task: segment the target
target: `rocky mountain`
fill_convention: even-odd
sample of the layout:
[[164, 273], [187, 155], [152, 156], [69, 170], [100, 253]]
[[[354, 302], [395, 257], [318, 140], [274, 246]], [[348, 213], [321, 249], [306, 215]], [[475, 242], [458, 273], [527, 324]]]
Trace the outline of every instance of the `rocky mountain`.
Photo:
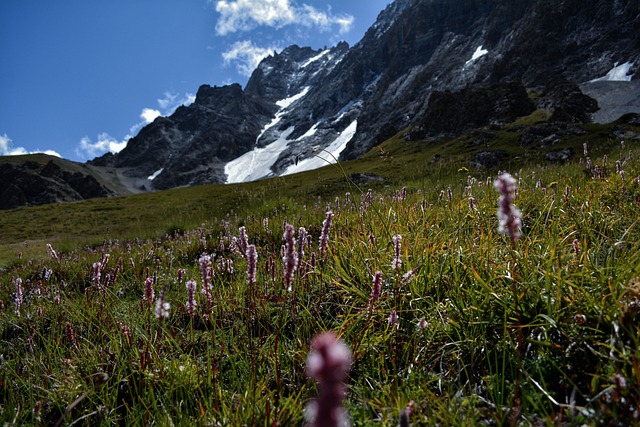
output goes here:
[[[195, 102], [145, 127], [120, 153], [95, 159], [91, 164], [120, 168], [124, 175], [141, 182], [141, 189], [161, 189], [205, 183], [241, 182], [316, 168], [336, 159], [355, 159], [392, 135], [410, 127], [412, 137], [427, 139], [457, 134], [484, 125], [509, 121], [540, 108], [549, 110], [554, 121], [587, 122], [598, 108], [597, 101], [583, 94], [578, 85], [597, 79], [630, 82], [637, 73], [640, 57], [640, 2], [633, 0], [396, 0], [381, 12], [375, 24], [353, 48], [344, 43], [319, 51], [293, 46], [262, 60], [243, 90], [239, 85], [220, 87], [200, 86]], [[544, 96], [535, 103], [527, 94], [533, 89]], [[591, 91], [605, 98], [607, 90]]]
[[0, 192], [0, 210], [10, 209], [22, 206], [39, 205], [57, 202], [72, 201], [92, 198], [114, 196], [115, 192], [99, 182], [91, 167], [42, 154], [35, 155], [0, 157], [0, 181], [2, 185]]
[[[243, 182], [316, 168], [339, 159], [355, 159], [400, 131], [409, 139], [429, 141], [456, 136], [479, 127], [498, 126], [539, 109], [548, 110], [551, 124], [524, 134], [522, 144], [572, 131], [573, 124], [590, 121], [611, 122], [627, 112], [640, 112], [640, 2], [635, 0], [396, 0], [380, 13], [376, 22], [354, 47], [344, 43], [320, 50], [293, 45], [262, 60], [244, 88], [237, 84], [222, 87], [200, 86], [194, 103], [179, 108], [169, 117], [160, 117], [139, 132], [120, 153], [104, 155], [84, 165], [46, 161], [0, 161], [0, 208], [156, 190], [207, 183]], [[480, 166], [493, 162], [495, 158], [477, 159]]]

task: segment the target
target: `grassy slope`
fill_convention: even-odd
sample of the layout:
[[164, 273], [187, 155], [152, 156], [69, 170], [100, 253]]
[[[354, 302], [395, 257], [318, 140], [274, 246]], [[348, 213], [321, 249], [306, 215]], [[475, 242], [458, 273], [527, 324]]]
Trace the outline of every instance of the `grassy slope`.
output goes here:
[[[400, 185], [420, 180], [424, 177], [445, 181], [449, 180], [452, 171], [469, 166], [475, 152], [486, 150], [502, 150], [510, 154], [510, 161], [503, 163], [503, 168], [511, 170], [524, 164], [542, 162], [544, 151], [519, 147], [517, 141], [519, 133], [508, 129], [498, 132], [496, 140], [481, 148], [473, 144], [473, 136], [467, 136], [448, 142], [405, 142], [400, 135], [386, 142], [358, 161], [344, 163], [341, 167], [331, 166], [293, 176], [240, 185], [215, 185], [185, 188], [155, 193], [26, 208], [4, 211], [0, 217], [0, 266], [16, 260], [19, 253], [27, 257], [44, 256], [43, 243], [54, 243], [63, 248], [72, 248], [79, 244], [95, 245], [106, 239], [158, 236], [174, 228], [192, 228], [212, 219], [226, 215], [231, 210], [247, 212], [264, 204], [278, 203], [276, 199], [322, 197], [341, 194], [352, 186], [344, 176], [355, 173], [371, 173], [386, 177], [386, 182], [361, 184], [364, 190], [370, 187], [393, 184]], [[574, 138], [558, 147], [548, 147], [552, 151], [571, 145], [579, 153], [583, 142], [589, 142], [597, 151], [599, 144], [608, 147], [610, 126], [590, 126], [588, 134]], [[529, 124], [541, 120], [537, 113], [519, 122]], [[72, 170], [83, 166], [63, 161], [62, 167]], [[29, 156], [32, 160], [46, 163], [50, 156]], [[440, 162], [433, 162], [434, 155], [442, 156]]]
[[[559, 417], [581, 425], [621, 419], [632, 422], [640, 393], [638, 310], [640, 291], [636, 281], [640, 259], [638, 216], [640, 152], [631, 140], [623, 152], [607, 126], [590, 126], [590, 133], [563, 143], [579, 153], [587, 139], [594, 164], [602, 165], [605, 152], [610, 157], [607, 178], [595, 180], [584, 173], [584, 165], [539, 163], [544, 152], [513, 146], [517, 133], [505, 128], [489, 146], [476, 147], [468, 137], [445, 143], [404, 142], [400, 136], [388, 141], [360, 160], [299, 175], [243, 185], [197, 187], [157, 193], [8, 211], [0, 217], [4, 261], [11, 263], [0, 279], [0, 298], [6, 303], [0, 319], [2, 421], [55, 423], [68, 407], [67, 421], [83, 419], [88, 423], [174, 424], [300, 424], [303, 405], [315, 392], [303, 372], [309, 341], [319, 330], [335, 330], [354, 352], [347, 407], [358, 425], [396, 425], [399, 410], [414, 399], [414, 425], [476, 425], [480, 423], [508, 423], [518, 407], [520, 422], [553, 424]], [[524, 214], [524, 237], [514, 246], [496, 232], [496, 194], [490, 184], [495, 171], [467, 170], [475, 150], [507, 150], [512, 158], [500, 167], [515, 173], [522, 167], [517, 204]], [[306, 227], [314, 238], [290, 294], [284, 290], [280, 250], [283, 222]], [[217, 265], [232, 260], [234, 271], [216, 267], [211, 302], [198, 292], [198, 315], [192, 319], [185, 310], [184, 280], [194, 278], [203, 286], [197, 260], [204, 251], [212, 255]], [[231, 244], [243, 224], [259, 254], [257, 288], [247, 288], [244, 261]], [[153, 318], [153, 306], [141, 304], [144, 279], [156, 276], [156, 296], [165, 285], [172, 316], [164, 321]], [[336, 211], [328, 255], [313, 268], [309, 263], [316, 246], [327, 202]], [[386, 176], [371, 201], [344, 177], [358, 172]], [[383, 292], [371, 313], [367, 309], [374, 271], [384, 274]], [[18, 242], [38, 236], [30, 246], [41, 259], [16, 261], [15, 250], [26, 249]], [[16, 277], [23, 277], [25, 300], [17, 317], [13, 301]], [[401, 269], [393, 270], [392, 235], [402, 234]], [[625, 165], [626, 179], [612, 172], [614, 160], [628, 155], [628, 148], [635, 152]], [[91, 272], [93, 263], [104, 260], [104, 252], [111, 255], [97, 282]], [[64, 254], [58, 262], [44, 255], [47, 241]], [[421, 265], [413, 281], [403, 284], [402, 275]], [[400, 318], [398, 329], [387, 320], [394, 309]], [[476, 200], [477, 210], [469, 211], [468, 191]], [[398, 198], [397, 189], [407, 186], [407, 198]], [[88, 395], [72, 408], [70, 404], [85, 391]], [[98, 245], [87, 251], [75, 249], [84, 244]], [[160, 238], [165, 232], [192, 229]], [[427, 326], [422, 332], [416, 326], [421, 319]], [[44, 268], [51, 269], [51, 277], [41, 276]], [[186, 269], [180, 284], [177, 269]], [[354, 205], [345, 202], [348, 190]]]

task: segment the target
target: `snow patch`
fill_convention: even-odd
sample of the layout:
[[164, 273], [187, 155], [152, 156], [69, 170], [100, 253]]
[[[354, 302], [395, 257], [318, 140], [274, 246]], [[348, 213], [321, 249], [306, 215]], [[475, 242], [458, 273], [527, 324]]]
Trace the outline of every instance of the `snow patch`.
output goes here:
[[161, 168], [155, 172], [147, 178], [149, 181], [153, 181], [156, 178], [163, 172], [164, 168]]
[[343, 150], [345, 149], [347, 144], [352, 138], [356, 132], [357, 126], [357, 120], [355, 120], [344, 130], [340, 134], [326, 149], [319, 150], [311, 157], [289, 166], [281, 175], [286, 175], [316, 169], [323, 166], [336, 163], [338, 158]]
[[268, 176], [272, 173], [270, 168], [277, 160], [282, 151], [285, 150], [289, 142], [288, 138], [294, 130], [294, 127], [290, 127], [282, 133], [278, 139], [267, 146], [262, 148], [257, 148], [239, 157], [225, 165], [225, 173], [227, 176], [227, 183], [237, 183], [257, 180]]
[[305, 68], [306, 67], [312, 63], [320, 59], [328, 53], [330, 52], [328, 51], [330, 50], [326, 49], [319, 54], [309, 59], [300, 65], [301, 68]]
[[276, 102], [276, 106], [277, 105], [282, 108], [280, 109], [285, 109], [298, 100], [303, 97], [309, 92], [310, 88], [311, 87], [307, 86], [299, 93], [293, 96]]
[[605, 76], [589, 81], [591, 82], [606, 81], [632, 81], [632, 75], [628, 75], [630, 69], [634, 64], [631, 62], [626, 62], [626, 63], [619, 65], [616, 62], [614, 66]]
[[487, 54], [489, 50], [483, 49], [483, 45], [480, 45], [473, 54], [471, 58], [465, 63], [464, 67], [466, 67], [481, 57]]
[[[260, 148], [258, 147], [227, 163], [224, 170], [227, 177], [226, 183], [235, 183], [251, 181], [263, 178], [268, 176], [272, 173], [270, 168], [277, 160], [282, 151], [286, 149], [289, 142], [288, 138], [294, 130], [294, 127], [290, 127], [279, 135], [278, 139], [265, 147]], [[267, 131], [277, 125], [288, 107], [307, 94], [311, 87], [305, 87], [301, 92], [291, 97], [275, 102], [281, 108], [276, 114], [272, 121], [263, 128], [256, 140], [256, 144]], [[303, 137], [310, 136], [315, 132], [317, 125], [314, 125]]]

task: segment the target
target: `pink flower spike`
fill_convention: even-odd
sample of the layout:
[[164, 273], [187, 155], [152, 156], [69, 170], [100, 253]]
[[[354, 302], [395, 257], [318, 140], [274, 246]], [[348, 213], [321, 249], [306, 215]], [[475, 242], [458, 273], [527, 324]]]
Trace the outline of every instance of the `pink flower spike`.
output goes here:
[[319, 254], [321, 258], [327, 250], [327, 245], [329, 237], [329, 231], [331, 227], [332, 223], [333, 215], [334, 217], [333, 211], [327, 211], [325, 220], [323, 221], [323, 225], [319, 242]]
[[521, 212], [513, 205], [514, 195], [517, 189], [516, 185], [516, 181], [509, 173], [503, 173], [494, 181], [494, 186], [500, 195], [498, 202], [498, 208], [497, 215], [499, 222], [498, 232], [502, 234], [508, 234], [513, 244], [521, 237]]
[[402, 263], [401, 256], [401, 246], [402, 236], [398, 234], [397, 234], [393, 236], [394, 252], [394, 259], [392, 263], [392, 268], [395, 270], [401, 267]]
[[315, 337], [311, 345], [311, 350], [307, 359], [307, 375], [317, 380], [319, 392], [318, 398], [308, 408], [311, 427], [333, 427], [345, 424], [346, 416], [341, 404], [345, 393], [344, 381], [350, 369], [351, 361], [351, 352], [347, 345], [332, 332], [328, 332]]
[[187, 298], [186, 307], [188, 315], [192, 317], [194, 316], [196, 311], [197, 303], [195, 299], [195, 295], [197, 286], [196, 280], [189, 280], [186, 284], [187, 294]]

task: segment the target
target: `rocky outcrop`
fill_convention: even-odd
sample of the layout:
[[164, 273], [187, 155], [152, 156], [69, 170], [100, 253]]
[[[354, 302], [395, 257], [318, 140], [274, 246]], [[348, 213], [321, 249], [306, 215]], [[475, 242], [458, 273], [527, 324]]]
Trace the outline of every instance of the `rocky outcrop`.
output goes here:
[[22, 206], [37, 205], [67, 201], [74, 201], [98, 197], [106, 197], [114, 194], [102, 185], [90, 174], [77, 171], [64, 170], [53, 159], [44, 164], [28, 160], [24, 162], [8, 162], [0, 164], [0, 180], [3, 184], [0, 194], [0, 209], [3, 210], [16, 208]]
[[316, 50], [294, 45], [261, 61], [244, 89], [237, 85], [218, 87], [201, 86], [195, 102], [149, 124], [118, 154], [97, 159], [91, 163], [119, 167], [128, 177], [146, 181], [145, 188], [158, 189], [197, 184], [225, 182], [228, 177], [225, 165], [244, 154], [277, 142], [279, 149], [257, 173], [243, 174], [248, 180], [288, 173], [296, 162], [312, 161], [318, 150], [326, 149], [347, 135], [346, 147], [340, 144], [340, 159], [355, 159], [396, 133], [412, 127], [415, 136], [455, 135], [478, 126], [503, 122], [529, 113], [533, 107], [524, 88], [543, 94], [536, 107], [550, 111], [551, 121], [574, 123], [590, 122], [598, 105], [575, 85], [604, 76], [617, 64], [630, 64], [629, 77], [636, 75], [640, 61], [640, 2], [614, 0], [396, 0], [380, 13], [376, 22], [353, 48], [342, 42], [332, 49]]
[[411, 139], [422, 139], [435, 136], [456, 136], [476, 128], [494, 124], [499, 124], [511, 122], [518, 118], [532, 113], [535, 109], [535, 104], [529, 97], [525, 88], [516, 82], [479, 88], [467, 88], [456, 92], [446, 91], [434, 91], [431, 95], [430, 101], [421, 123], [415, 127], [411, 134]]
[[546, 87], [541, 98], [537, 104], [539, 108], [550, 112], [549, 121], [554, 122], [579, 123], [588, 123], [592, 122], [592, 116], [599, 108], [596, 100], [584, 94], [577, 85], [568, 80], [564, 76], [560, 76], [549, 83]]

